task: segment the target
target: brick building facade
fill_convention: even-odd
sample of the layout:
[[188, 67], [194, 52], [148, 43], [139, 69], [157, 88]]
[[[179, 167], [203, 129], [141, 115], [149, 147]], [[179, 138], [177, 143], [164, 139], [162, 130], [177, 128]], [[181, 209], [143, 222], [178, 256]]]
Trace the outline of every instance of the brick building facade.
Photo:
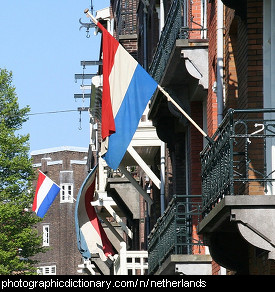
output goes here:
[[[111, 2], [111, 15], [114, 26], [114, 35], [150, 74], [206, 133], [212, 140], [205, 139], [189, 121], [164, 96], [161, 90], [157, 89], [150, 101], [148, 116], [155, 126], [158, 137], [165, 145], [165, 184], [164, 188], [165, 212], [163, 212], [160, 189], [151, 182], [150, 195], [153, 201], [152, 205], [146, 207], [143, 199], [139, 200], [142, 207], [139, 233], [140, 247], [148, 249], [149, 274], [224, 274], [225, 272], [233, 274], [274, 274], [274, 250], [275, 238], [272, 231], [274, 227], [274, 196], [264, 196], [275, 193], [274, 183], [275, 179], [273, 167], [275, 159], [272, 149], [274, 145], [274, 122], [262, 120], [266, 117], [274, 118], [274, 70], [270, 61], [275, 58], [273, 28], [275, 5], [272, 0], [243, 0], [239, 1], [223, 0], [123, 1], [115, 0]], [[161, 163], [159, 150], [150, 161], [150, 169], [158, 176]], [[144, 189], [149, 184], [143, 173], [137, 171], [136, 176]], [[135, 13], [138, 19], [132, 18]], [[271, 137], [272, 141], [266, 141]]]
[[[88, 149], [79, 147], [69, 147], [66, 146], [54, 148], [44, 149], [31, 152], [33, 163], [33, 169], [39, 169], [60, 186], [61, 190], [41, 222], [37, 226], [38, 231], [42, 236], [42, 244], [47, 251], [35, 256], [38, 261], [38, 273], [45, 274], [70, 275], [77, 274], [77, 267], [81, 262], [81, 255], [78, 250], [76, 242], [75, 226], [74, 222], [75, 202], [78, 192], [83, 182], [87, 175], [87, 157]], [[34, 189], [36, 186], [36, 182], [34, 182]]]
[[[196, 273], [208, 273], [211, 265], [211, 258], [206, 254], [200, 238], [197, 233], [196, 228], [198, 221], [198, 210], [200, 203], [201, 189], [199, 152], [203, 147], [203, 138], [198, 132], [180, 113], [176, 108], [166, 101], [161, 92], [157, 90], [151, 100], [148, 118], [152, 120], [157, 132], [159, 139], [165, 143], [164, 150], [165, 167], [164, 204], [161, 198], [161, 191], [155, 184], [151, 183], [150, 195], [153, 201], [149, 212], [144, 213], [146, 225], [144, 236], [140, 236], [140, 240], [144, 240], [141, 246], [148, 246], [149, 262], [149, 274], [168, 273], [175, 274], [182, 269], [188, 274], [197, 265]], [[207, 49], [208, 45], [206, 37], [206, 1], [180, 1], [111, 1], [111, 14], [114, 18], [114, 35], [120, 42], [138, 61], [152, 76], [155, 80], [169, 92], [172, 96], [192, 117], [200, 127], [204, 126], [203, 114], [207, 91]], [[133, 34], [119, 35], [120, 22], [136, 10], [124, 11], [128, 4], [133, 8], [137, 9], [136, 29]], [[155, 155], [148, 167], [159, 177], [161, 149]], [[138, 175], [142, 188], [146, 187], [144, 176], [140, 171]], [[137, 54], [133, 54], [134, 40], [137, 35]], [[180, 267], [176, 268], [175, 258]], [[131, 21], [127, 27], [131, 30]], [[176, 230], [180, 230], [180, 234], [176, 235]], [[200, 71], [199, 77], [195, 68]], [[153, 244], [160, 240], [161, 244]], [[184, 261], [188, 256], [188, 262]]]
[[[213, 232], [200, 232], [208, 242], [213, 259], [228, 269], [228, 273], [247, 274], [274, 274], [274, 262], [263, 246], [255, 241], [260, 228], [259, 221], [270, 211], [261, 211], [263, 204], [270, 196], [265, 196], [268, 192], [268, 182], [263, 182], [263, 177], [268, 178], [270, 174], [264, 170], [271, 167], [265, 158], [269, 150], [265, 147], [269, 142], [264, 133], [255, 140], [252, 140], [258, 120], [262, 123], [266, 116], [263, 111], [268, 111], [269, 105], [264, 106], [265, 102], [269, 97], [270, 92], [264, 88], [264, 84], [269, 82], [272, 73], [264, 65], [271, 63], [268, 54], [264, 55], [264, 47], [269, 52], [268, 41], [272, 38], [264, 33], [269, 30], [269, 14], [272, 6], [270, 1], [263, 1], [247, 0], [237, 2], [228, 0], [213, 0], [208, 3], [209, 74], [209, 86], [207, 100], [207, 119], [208, 133], [212, 136], [215, 132], [216, 145], [210, 146], [215, 151], [215, 157], [222, 157], [213, 160], [207, 164], [207, 173], [214, 164], [219, 166], [221, 171], [223, 166], [228, 169], [232, 166], [234, 170], [228, 178], [233, 181], [231, 194], [236, 202], [242, 199], [237, 195], [246, 195], [247, 201], [240, 203], [238, 212], [247, 212], [247, 204], [253, 200], [259, 200], [259, 205], [251, 206], [250, 225], [255, 233], [249, 237], [244, 236], [240, 225], [247, 224], [240, 220], [238, 224], [232, 219], [228, 225], [221, 221], [211, 226]], [[223, 120], [218, 122], [218, 106], [219, 100], [217, 91], [211, 89], [218, 79], [217, 41], [218, 29], [218, 6], [222, 2], [222, 38], [221, 42], [223, 51], [221, 56], [222, 66], [222, 98], [221, 102], [223, 107], [222, 112]], [[221, 161], [228, 154], [222, 153], [225, 148], [221, 147], [221, 153], [216, 148], [224, 135], [231, 135], [225, 128], [227, 124], [226, 115], [230, 108], [241, 112], [235, 117], [229, 113], [234, 124], [234, 135], [232, 147], [232, 157], [225, 165]], [[220, 177], [213, 175], [202, 191], [203, 197], [208, 192], [206, 188], [214, 182], [224, 178], [226, 174]], [[221, 183], [221, 188], [216, 188], [215, 193], [223, 194], [220, 198], [224, 204], [226, 198]], [[272, 236], [270, 228], [264, 228], [265, 224], [261, 224], [263, 233], [268, 237]], [[219, 274], [220, 266], [213, 262], [213, 274]], [[214, 212], [221, 204], [217, 203], [212, 205]], [[263, 212], [261, 216], [252, 215], [254, 211]], [[208, 219], [204, 219], [200, 225], [204, 225]], [[252, 132], [251, 139], [245, 140]], [[236, 230], [227, 231], [238, 226]], [[273, 216], [269, 214], [270, 218], [273, 222]], [[228, 215], [224, 214], [225, 221]], [[209, 198], [214, 199], [208, 193]], [[223, 142], [226, 145], [225, 138]]]

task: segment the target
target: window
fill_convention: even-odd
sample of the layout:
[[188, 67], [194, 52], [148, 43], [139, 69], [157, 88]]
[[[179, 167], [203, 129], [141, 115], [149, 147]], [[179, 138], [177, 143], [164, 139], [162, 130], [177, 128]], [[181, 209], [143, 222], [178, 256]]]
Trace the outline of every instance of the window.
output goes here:
[[43, 246], [49, 246], [49, 225], [43, 225]]
[[73, 203], [73, 184], [61, 184], [60, 199], [60, 203]]
[[52, 265], [50, 266], [46, 266], [38, 267], [37, 270], [37, 274], [40, 275], [56, 275], [56, 265]]

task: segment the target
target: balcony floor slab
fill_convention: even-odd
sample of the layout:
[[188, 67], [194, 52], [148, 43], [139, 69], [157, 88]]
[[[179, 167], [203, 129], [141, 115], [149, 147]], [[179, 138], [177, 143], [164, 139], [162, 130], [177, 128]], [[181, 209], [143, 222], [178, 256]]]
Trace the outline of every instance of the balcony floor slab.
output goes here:
[[173, 275], [177, 274], [194, 275], [212, 275], [212, 259], [210, 255], [203, 255], [199, 254], [189, 255], [179, 254], [177, 255], [170, 255], [157, 271], [154, 275]]
[[227, 196], [222, 199], [198, 225], [198, 233], [203, 235], [204, 244], [209, 246], [210, 253], [214, 260], [221, 265], [229, 269], [237, 271], [237, 273], [248, 273], [248, 250], [251, 245], [266, 251], [269, 259], [275, 259], [275, 235], [273, 231], [275, 224], [275, 196], [260, 195], [248, 196]]

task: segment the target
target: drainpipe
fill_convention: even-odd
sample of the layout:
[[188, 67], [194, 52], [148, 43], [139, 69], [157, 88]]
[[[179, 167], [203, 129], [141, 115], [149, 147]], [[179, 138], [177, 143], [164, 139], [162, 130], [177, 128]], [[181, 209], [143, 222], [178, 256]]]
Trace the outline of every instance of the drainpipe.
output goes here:
[[144, 7], [143, 20], [143, 38], [144, 36], [143, 40], [144, 44], [143, 51], [144, 49], [143, 66], [146, 71], [147, 69], [147, 10], [146, 3], [144, 3]]
[[161, 214], [162, 216], [165, 210], [165, 144], [162, 140], [161, 142], [161, 146], [160, 150], [161, 154], [160, 161], [160, 178], [161, 182], [160, 187], [160, 198], [161, 210]]
[[[162, 216], [165, 210], [165, 144], [162, 140], [160, 148], [161, 146], [160, 153], [161, 151], [160, 164], [161, 165], [160, 168], [161, 168], [160, 175], [161, 180], [160, 191], [160, 198], [161, 210], [161, 214]], [[159, 30], [159, 38], [161, 35], [161, 33], [164, 26], [164, 5], [163, 0], [160, 0], [160, 11]]]
[[[185, 151], [186, 155], [185, 166], [186, 179], [185, 177], [186, 189], [186, 196], [187, 194], [186, 203], [186, 213], [188, 214], [187, 218], [189, 223], [187, 229], [188, 227], [188, 233], [191, 234], [193, 233], [192, 228], [192, 217], [190, 214], [190, 197], [189, 199], [190, 191], [190, 149], [189, 144], [190, 146], [189, 138], [190, 136], [186, 131], [185, 136]], [[191, 254], [192, 248], [190, 245], [187, 245], [187, 254]]]
[[223, 118], [223, 66], [223, 4], [221, 0], [218, 0], [217, 3], [217, 100], [218, 120], [218, 125], [220, 124]]
[[164, 26], [164, 5], [163, 0], [160, 0], [160, 12], [159, 27], [159, 37], [161, 34], [162, 30]]

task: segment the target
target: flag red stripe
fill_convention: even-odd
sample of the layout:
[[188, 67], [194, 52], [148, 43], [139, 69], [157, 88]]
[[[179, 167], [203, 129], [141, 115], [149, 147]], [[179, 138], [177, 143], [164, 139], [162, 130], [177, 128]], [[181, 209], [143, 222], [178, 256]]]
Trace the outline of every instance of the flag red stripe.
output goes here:
[[37, 206], [37, 194], [39, 190], [39, 189], [46, 177], [43, 173], [39, 172], [38, 180], [37, 183], [36, 190], [33, 202], [32, 210], [35, 211]]
[[102, 104], [102, 139], [104, 139], [114, 133], [115, 133], [115, 125], [112, 108], [109, 80], [109, 76], [111, 72], [112, 68], [114, 64], [115, 55], [119, 45], [119, 42], [115, 38], [111, 36], [109, 32], [98, 22], [98, 26], [101, 30], [103, 35], [102, 39], [103, 45], [103, 81]]
[[113, 249], [101, 224], [97, 216], [95, 209], [91, 204], [91, 203], [94, 199], [95, 183], [95, 179], [94, 179], [92, 184], [90, 185], [85, 194], [85, 206], [87, 214], [91, 223], [99, 235], [102, 241], [103, 250], [105, 255], [105, 256], [112, 255], [114, 254]]

